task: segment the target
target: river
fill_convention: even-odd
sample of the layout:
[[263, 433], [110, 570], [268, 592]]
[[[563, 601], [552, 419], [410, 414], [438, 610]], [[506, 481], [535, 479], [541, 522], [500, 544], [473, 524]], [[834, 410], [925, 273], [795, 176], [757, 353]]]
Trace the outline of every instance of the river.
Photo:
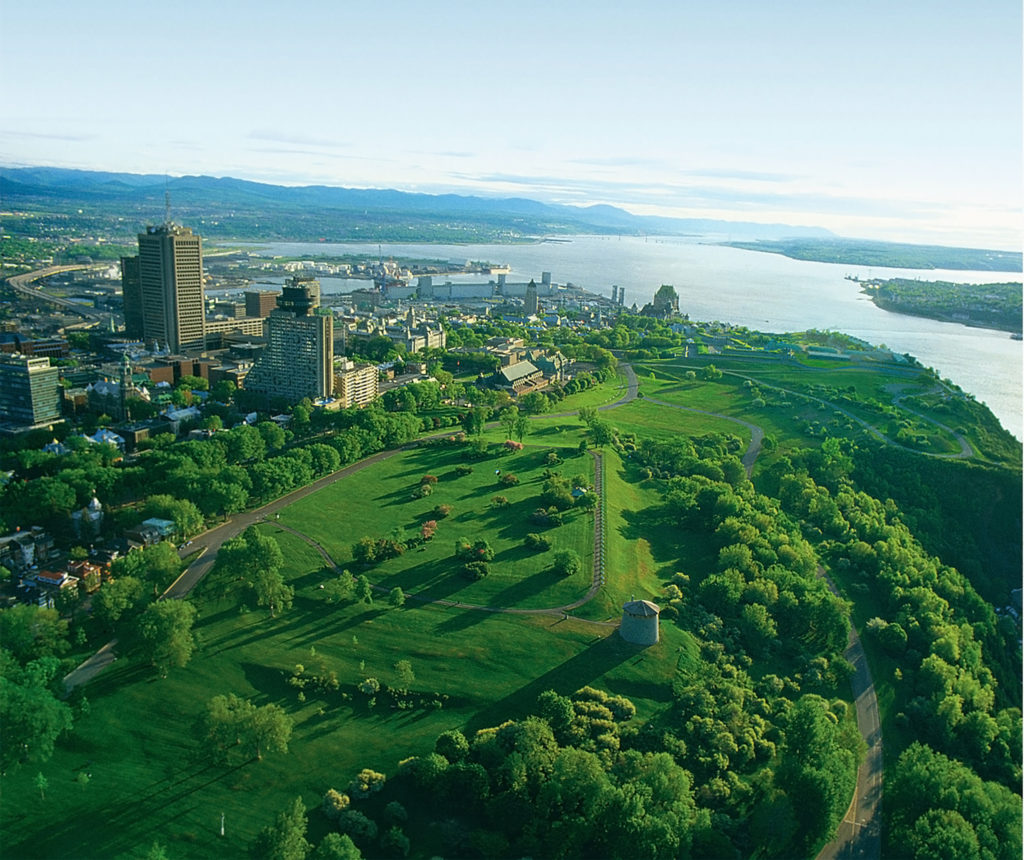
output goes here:
[[[613, 284], [625, 290], [627, 305], [649, 303], [660, 284], [673, 284], [680, 298], [680, 310], [695, 320], [721, 320], [763, 331], [788, 332], [815, 328], [841, 331], [900, 353], [909, 353], [988, 405], [1003, 425], [1019, 439], [1024, 438], [1021, 342], [1012, 340], [1007, 333], [892, 313], [876, 307], [847, 276], [870, 277], [901, 277], [976, 283], [1021, 281], [1019, 273], [892, 269], [799, 261], [778, 255], [726, 247], [712, 243], [728, 237], [603, 237], [581, 236], [566, 240], [517, 245], [382, 245], [384, 258], [447, 259], [454, 262], [482, 260], [511, 266], [509, 281], [525, 281], [549, 271], [556, 283], [570, 282], [591, 292], [610, 297]], [[260, 247], [273, 254], [295, 256], [362, 254], [377, 257], [378, 244], [271, 243]], [[343, 292], [368, 283], [326, 278], [321, 280], [325, 292]], [[453, 281], [485, 281], [485, 276], [452, 276]]]

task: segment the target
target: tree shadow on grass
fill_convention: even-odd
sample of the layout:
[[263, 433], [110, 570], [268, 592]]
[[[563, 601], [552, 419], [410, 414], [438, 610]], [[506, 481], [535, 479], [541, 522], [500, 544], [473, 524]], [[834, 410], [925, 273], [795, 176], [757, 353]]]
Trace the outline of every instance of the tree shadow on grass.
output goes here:
[[537, 698], [543, 692], [550, 689], [561, 695], [568, 695], [589, 684], [623, 663], [642, 655], [645, 646], [631, 644], [622, 639], [616, 630], [595, 640], [581, 652], [500, 700], [483, 709], [471, 718], [467, 725], [467, 733], [498, 725], [507, 720], [520, 718], [536, 711]]
[[426, 602], [451, 599], [454, 594], [468, 586], [471, 582], [460, 575], [458, 569], [462, 565], [449, 556], [439, 560], [426, 561], [389, 575], [378, 582], [380, 586], [390, 590], [396, 587], [401, 587], [404, 593], [420, 602]]
[[291, 688], [287, 685], [286, 679], [288, 672], [284, 669], [251, 662], [241, 662], [240, 667], [247, 681], [257, 692], [256, 696], [247, 697], [255, 704], [259, 706], [278, 701], [286, 697]]
[[[549, 569], [544, 569], [517, 581], [501, 591], [486, 599], [486, 606], [498, 608], [515, 607], [521, 602], [542, 592], [560, 578]], [[441, 635], [462, 631], [479, 623], [493, 613], [482, 610], [467, 609], [449, 618], [435, 629]]]
[[[675, 570], [687, 569], [697, 564], [702, 568], [706, 566], [713, 568], [717, 562], [717, 545], [704, 533], [699, 534], [668, 526], [663, 516], [655, 509], [636, 511], [624, 510], [621, 515], [625, 525], [618, 530], [622, 539], [628, 541], [642, 539], [648, 542], [652, 559], [664, 567], [662, 573], [663, 578], [668, 579]], [[685, 558], [680, 554], [684, 542], [686, 546]]]
[[313, 624], [302, 625], [307, 629], [305, 633], [291, 637], [290, 641], [302, 646], [309, 644], [315, 644], [331, 636], [337, 635], [361, 624], [368, 623], [389, 612], [390, 608], [379, 607], [377, 608], [369, 608], [357, 615], [348, 615], [332, 619], [322, 619]]
[[100, 697], [114, 692], [123, 687], [151, 680], [157, 679], [156, 673], [152, 666], [132, 659], [126, 655], [126, 651], [118, 649], [118, 656], [113, 664], [108, 666], [86, 684], [83, 688], [87, 697]]
[[[191, 775], [161, 787], [159, 782], [153, 784], [145, 794], [120, 797], [91, 808], [92, 815], [105, 823], [103, 829], [89, 827], [89, 821], [63, 816], [52, 816], [45, 831], [34, 834], [31, 850], [22, 851], [14, 844], [5, 845], [5, 854], [12, 857], [33, 856], [58, 856], [58, 852], [48, 845], [63, 845], [87, 827], [89, 835], [89, 852], [91, 856], [104, 857], [118, 856], [138, 848], [136, 827], [139, 821], [146, 821], [148, 833], [161, 833], [168, 824], [185, 819], [200, 806], [200, 802], [185, 802], [207, 788], [232, 776], [256, 761], [248, 760], [229, 767], [197, 761]], [[100, 835], [107, 838], [97, 840]]]

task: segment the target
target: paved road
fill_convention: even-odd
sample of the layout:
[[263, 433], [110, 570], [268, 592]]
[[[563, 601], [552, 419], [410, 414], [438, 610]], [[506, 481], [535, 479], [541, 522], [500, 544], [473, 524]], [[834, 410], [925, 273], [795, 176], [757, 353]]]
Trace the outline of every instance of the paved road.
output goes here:
[[[853, 665], [855, 671], [850, 683], [855, 701], [858, 728], [868, 747], [866, 756], [859, 769], [854, 796], [833, 840], [825, 846], [819, 854], [817, 860], [838, 860], [842, 858], [862, 858], [877, 860], [881, 853], [883, 773], [883, 750], [878, 703], [865, 652], [855, 629], [851, 625], [848, 644], [843, 656]], [[833, 582], [825, 576], [833, 593], [838, 593]], [[824, 571], [819, 567], [819, 574], [824, 576]]]
[[[264, 521], [288, 505], [386, 458], [398, 452], [394, 450], [378, 453], [284, 496], [254, 510], [236, 515], [220, 525], [196, 537], [190, 544], [179, 552], [184, 557], [193, 555], [198, 551], [199, 555], [158, 599], [179, 599], [185, 597], [212, 568], [216, 561], [218, 551], [223, 543], [239, 534], [251, 525]], [[63, 682], [67, 694], [76, 686], [86, 683], [114, 662], [116, 654], [117, 639], [112, 639], [97, 652], [64, 677]]]
[[30, 272], [12, 276], [7, 279], [7, 283], [11, 288], [27, 297], [49, 302], [88, 319], [99, 320], [109, 318], [111, 313], [93, 309], [68, 299], [52, 295], [38, 288], [30, 286], [34, 282], [59, 273], [73, 271], [101, 268], [105, 268], [104, 264], [77, 264], [52, 266]]

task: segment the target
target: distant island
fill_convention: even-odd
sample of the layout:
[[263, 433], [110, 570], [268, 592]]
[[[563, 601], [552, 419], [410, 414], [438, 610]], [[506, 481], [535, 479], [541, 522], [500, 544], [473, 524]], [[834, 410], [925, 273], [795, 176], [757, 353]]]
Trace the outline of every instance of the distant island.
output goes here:
[[1020, 283], [965, 284], [942, 281], [929, 282], [906, 279], [871, 280], [861, 281], [856, 278], [850, 278], [861, 284], [862, 289], [878, 307], [895, 312], [1007, 331], [1017, 334], [1022, 333], [1022, 288]]
[[1024, 260], [1021, 253], [979, 249], [973, 249], [837, 238], [791, 238], [774, 240], [740, 241], [722, 243], [730, 247], [783, 255], [798, 260], [868, 266], [915, 269], [941, 269], [967, 271], [1021, 272]]

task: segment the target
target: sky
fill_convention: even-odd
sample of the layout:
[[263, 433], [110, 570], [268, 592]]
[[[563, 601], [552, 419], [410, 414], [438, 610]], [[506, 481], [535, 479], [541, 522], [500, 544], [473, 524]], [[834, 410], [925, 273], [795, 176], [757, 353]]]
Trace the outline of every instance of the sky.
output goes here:
[[634, 213], [820, 226], [850, 237], [1020, 250], [1022, 237], [1022, 12], [1020, 0], [860, 0], [856, 3], [746, 0], [593, 0], [404, 2], [400, 0], [177, 0], [167, 3], [109, 0], [0, 0], [0, 165], [65, 167], [138, 173], [228, 176], [287, 185], [313, 184], [526, 198], [573, 205], [612, 204]]

